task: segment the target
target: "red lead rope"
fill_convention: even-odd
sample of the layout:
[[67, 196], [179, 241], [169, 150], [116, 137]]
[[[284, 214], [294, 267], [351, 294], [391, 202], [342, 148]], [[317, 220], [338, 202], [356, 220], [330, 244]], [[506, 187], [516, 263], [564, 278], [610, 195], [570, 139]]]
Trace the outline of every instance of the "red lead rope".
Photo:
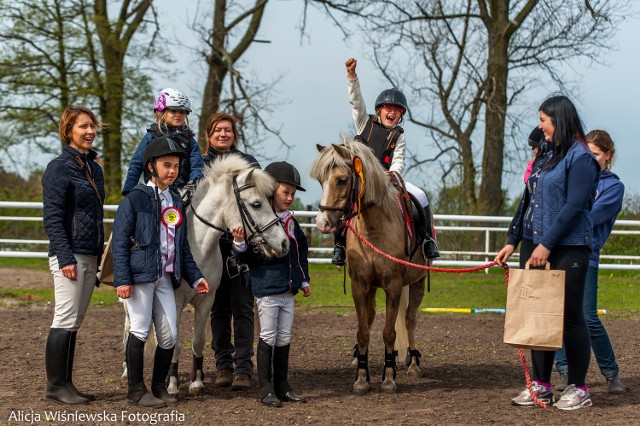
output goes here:
[[[493, 262], [478, 266], [469, 268], [456, 269], [452, 268], [442, 268], [412, 263], [395, 257], [383, 252], [377, 248], [354, 229], [349, 220], [345, 225], [361, 242], [370, 248], [376, 253], [394, 262], [407, 266], [425, 270], [450, 273], [461, 273], [472, 272], [489, 268], [493, 266], [502, 266], [505, 270], [505, 281], [507, 288], [509, 281], [509, 267], [505, 262], [501, 265], [497, 262]], [[527, 388], [533, 400], [542, 408], [547, 408], [547, 404], [540, 400], [533, 392], [530, 375], [526, 360], [522, 349], [518, 347], [518, 353], [524, 370]]]

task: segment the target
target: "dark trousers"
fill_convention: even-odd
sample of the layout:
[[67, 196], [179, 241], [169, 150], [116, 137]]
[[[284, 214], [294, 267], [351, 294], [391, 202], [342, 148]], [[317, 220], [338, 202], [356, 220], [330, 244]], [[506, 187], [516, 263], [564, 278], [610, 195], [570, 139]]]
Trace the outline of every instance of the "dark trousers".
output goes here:
[[[251, 376], [253, 372], [253, 365], [252, 358], [254, 354], [253, 350], [254, 334], [254, 300], [250, 283], [245, 281], [241, 274], [231, 279], [225, 270], [222, 276], [220, 285], [217, 290], [211, 315], [212, 342], [211, 346], [215, 353], [216, 365], [217, 370], [228, 369], [238, 374], [247, 374]], [[232, 340], [232, 325], [233, 327], [233, 343]]]
[[[578, 386], [584, 386], [591, 355], [590, 337], [583, 311], [583, 303], [585, 282], [591, 250], [588, 246], [568, 246], [558, 245], [552, 249], [548, 260], [552, 269], [565, 271], [564, 344], [566, 351], [568, 366], [568, 383]], [[554, 361], [555, 351], [543, 351], [531, 350], [534, 379], [549, 384]], [[520, 254], [520, 266], [523, 268], [536, 246], [532, 241], [523, 239]]]

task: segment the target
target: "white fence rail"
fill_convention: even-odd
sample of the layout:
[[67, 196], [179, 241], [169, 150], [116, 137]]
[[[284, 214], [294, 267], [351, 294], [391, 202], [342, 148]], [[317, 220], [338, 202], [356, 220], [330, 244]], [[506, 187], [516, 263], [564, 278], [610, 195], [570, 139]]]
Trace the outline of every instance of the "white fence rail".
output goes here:
[[[492, 261], [496, 253], [491, 250], [491, 238], [493, 234], [498, 234], [500, 239], [504, 239], [511, 217], [452, 215], [434, 215], [435, 223], [441, 222], [453, 223], [457, 225], [435, 225], [440, 239], [450, 232], [478, 232], [484, 234], [484, 249], [480, 251], [441, 251], [441, 259], [434, 262], [434, 266], [451, 266], [468, 267], [481, 265]], [[16, 239], [3, 238], [0, 234], [0, 257], [11, 258], [46, 258], [49, 240]], [[619, 270], [640, 270], [640, 256], [607, 254], [601, 256], [600, 269]], [[617, 220], [611, 234], [616, 235], [634, 235], [640, 237], [640, 221], [632, 220]], [[332, 252], [332, 247], [309, 247], [310, 254], [309, 261], [313, 263], [330, 263], [330, 256]], [[0, 201], [0, 209], [20, 209], [42, 211], [42, 202], [24, 202]], [[41, 214], [37, 216], [0, 216], [0, 222], [42, 221]], [[7, 248], [26, 244], [31, 245], [43, 245], [43, 251], [25, 251], [18, 248], [12, 249]], [[315, 218], [317, 211], [295, 211], [296, 218]], [[105, 212], [113, 212], [117, 211], [117, 205], [105, 205]], [[315, 229], [315, 223], [305, 223], [301, 220], [301, 227]], [[482, 223], [486, 226], [468, 225], [470, 223]], [[114, 219], [105, 219], [105, 223], [112, 223]], [[618, 229], [622, 226], [635, 229]], [[615, 261], [618, 263], [604, 263], [608, 261]], [[517, 263], [510, 263], [511, 266], [517, 266]], [[463, 258], [469, 260], [459, 260]]]

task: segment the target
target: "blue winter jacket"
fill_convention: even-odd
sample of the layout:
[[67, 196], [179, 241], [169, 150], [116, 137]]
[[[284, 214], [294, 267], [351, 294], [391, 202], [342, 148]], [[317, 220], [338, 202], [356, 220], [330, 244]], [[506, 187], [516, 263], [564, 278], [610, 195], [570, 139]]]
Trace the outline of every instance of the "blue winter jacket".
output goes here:
[[595, 200], [590, 215], [593, 225], [593, 232], [592, 253], [590, 260], [589, 265], [597, 268], [599, 265], [600, 252], [611, 232], [617, 217], [621, 210], [624, 194], [624, 185], [616, 174], [607, 170], [603, 170], [600, 174], [600, 179], [597, 186]]
[[43, 218], [45, 230], [50, 240], [48, 255], [57, 257], [60, 268], [78, 263], [72, 253], [98, 256], [98, 265], [103, 251], [104, 238], [103, 219], [103, 205], [105, 197], [103, 170], [96, 160], [97, 153], [90, 149], [86, 155], [69, 146], [65, 146], [61, 154], [49, 163], [42, 178], [43, 196]]
[[[116, 213], [112, 236], [112, 245], [114, 272], [114, 288], [124, 285], [156, 282], [162, 275], [162, 257], [160, 251], [160, 228], [161, 224], [160, 209], [160, 202], [156, 195], [155, 188], [148, 185], [138, 184], [121, 202]], [[178, 286], [183, 277], [192, 286], [198, 280], [203, 277], [192, 256], [187, 237], [187, 220], [181, 199], [172, 192], [172, 204], [182, 212], [182, 223], [176, 228], [175, 241], [174, 275], [176, 279], [174, 289]]]
[[[591, 248], [593, 231], [589, 214], [595, 195], [595, 189], [597, 184], [599, 167], [593, 155], [585, 144], [575, 140], [564, 158], [552, 167], [541, 171], [535, 193], [535, 199], [530, 201], [526, 190], [511, 226], [508, 237], [508, 243], [515, 245], [522, 239], [522, 220], [529, 206], [531, 208], [534, 244], [543, 244], [546, 248], [551, 249], [557, 245], [585, 245]], [[570, 173], [572, 167], [578, 161], [587, 163], [586, 171], [579, 176]], [[576, 190], [578, 186], [587, 190]], [[574, 185], [570, 185], [573, 179]]]
[[[156, 137], [160, 136], [155, 126], [151, 126], [137, 147], [131, 159], [123, 187], [122, 194], [126, 195], [138, 184], [143, 173], [143, 164], [144, 152], [149, 143]], [[188, 151], [189, 155], [190, 171], [188, 180], [193, 181], [202, 176], [202, 168], [204, 164], [201, 152], [198, 145], [188, 128], [179, 132], [188, 131], [191, 136], [188, 143]], [[177, 131], [175, 128], [169, 127], [166, 132], [167, 137], [172, 137]], [[184, 182], [181, 178], [179, 183], [177, 179], [172, 188], [181, 187], [188, 182]], [[181, 140], [175, 139], [183, 146]]]
[[301, 287], [303, 282], [310, 282], [308, 267], [308, 243], [305, 235], [296, 219], [294, 217], [294, 232], [295, 238], [290, 237], [289, 254], [280, 258], [265, 259], [261, 254], [255, 254], [251, 248], [240, 254], [240, 260], [244, 263], [248, 264], [253, 293], [257, 297], [281, 294], [289, 292], [296, 294]]

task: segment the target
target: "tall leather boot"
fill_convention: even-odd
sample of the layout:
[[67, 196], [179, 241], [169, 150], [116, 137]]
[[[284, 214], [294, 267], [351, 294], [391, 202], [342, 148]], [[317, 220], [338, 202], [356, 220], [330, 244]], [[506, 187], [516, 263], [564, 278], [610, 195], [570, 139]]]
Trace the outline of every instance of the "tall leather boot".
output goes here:
[[146, 407], [158, 408], [165, 407], [166, 403], [162, 400], [157, 398], [151, 393], [147, 389], [144, 383], [143, 375], [144, 357], [144, 348], [145, 342], [140, 340], [132, 334], [129, 334], [126, 350], [126, 358], [128, 373], [128, 393], [127, 397], [130, 404]]
[[331, 264], [341, 266], [345, 265], [346, 261], [346, 237], [343, 232], [339, 232], [336, 234], [334, 234], [334, 249], [333, 256], [331, 260]]
[[67, 386], [70, 391], [75, 394], [90, 401], [95, 401], [96, 399], [95, 395], [78, 391], [73, 383], [72, 377], [73, 373], [73, 369], [75, 352], [77, 333], [77, 331], [71, 331], [70, 345], [67, 369]]
[[69, 359], [71, 340], [71, 331], [65, 329], [55, 328], [50, 328], [47, 340], [45, 352], [45, 361], [47, 380], [46, 391], [45, 395], [46, 399], [52, 400], [64, 404], [88, 404], [89, 400], [81, 397], [72, 392], [67, 385], [67, 371], [69, 363]]
[[423, 242], [422, 249], [423, 255], [426, 259], [431, 260], [438, 259], [440, 256], [439, 250], [436, 241], [436, 237], [435, 230], [433, 226], [433, 218], [431, 210], [429, 206], [425, 206], [424, 210], [426, 221], [426, 233], [425, 238]]
[[177, 399], [169, 394], [167, 390], [167, 377], [171, 364], [175, 346], [168, 349], [164, 349], [157, 345], [155, 353], [151, 387], [153, 395], [157, 398], [162, 400], [168, 405], [177, 404]]
[[294, 393], [288, 381], [289, 355], [290, 345], [285, 346], [276, 346], [274, 349], [273, 371], [274, 381], [274, 387], [276, 394], [281, 401], [288, 402], [305, 403], [308, 401], [304, 396]]
[[282, 403], [275, 393], [272, 381], [272, 367], [273, 347], [267, 344], [264, 340], [260, 339], [257, 348], [257, 368], [260, 390], [260, 402], [265, 405], [273, 407], [282, 407]]

